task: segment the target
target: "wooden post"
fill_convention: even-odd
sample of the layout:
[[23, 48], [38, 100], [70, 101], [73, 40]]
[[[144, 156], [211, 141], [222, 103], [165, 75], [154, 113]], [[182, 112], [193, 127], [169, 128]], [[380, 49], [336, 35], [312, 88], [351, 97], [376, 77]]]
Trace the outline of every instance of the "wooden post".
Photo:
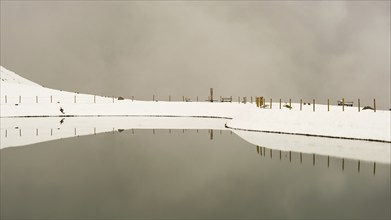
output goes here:
[[344, 112], [344, 108], [345, 104], [344, 106], [345, 102], [343, 97], [342, 99], [342, 109]]
[[53, 129], [51, 127], [51, 136], [53, 136]]
[[279, 100], [279, 109], [281, 109], [281, 97]]
[[328, 105], [328, 111], [330, 111], [330, 101], [328, 97], [327, 101]]
[[211, 128], [210, 133], [210, 140], [213, 140], [213, 130]]
[[213, 102], [213, 88], [210, 88], [210, 102]]
[[315, 112], [315, 99], [313, 99], [313, 112]]
[[302, 152], [300, 152], [300, 164], [302, 164]]
[[376, 99], [374, 98], [373, 102], [374, 100], [374, 112], [376, 112]]
[[358, 98], [358, 112], [360, 112], [360, 98]]
[[270, 109], [272, 109], [272, 98], [270, 98]]
[[300, 99], [300, 111], [302, 111], [302, 99]]
[[270, 158], [272, 158], [272, 149], [270, 147], [269, 151], [270, 149]]
[[50, 99], [51, 104], [53, 102], [53, 98], [51, 94]]
[[376, 171], [376, 162], [374, 162], [373, 167], [373, 175], [375, 175]]
[[342, 171], [344, 171], [344, 167], [345, 165], [344, 164], [345, 162], [343, 157], [342, 159]]
[[330, 164], [330, 157], [328, 155], [327, 160], [327, 168], [329, 168]]
[[36, 136], [38, 136], [38, 127], [36, 130]]
[[36, 96], [36, 103], [38, 103], [38, 96]]
[[289, 100], [289, 106], [292, 107], [291, 97]]
[[313, 166], [315, 166], [315, 154], [313, 154]]
[[291, 157], [292, 153], [293, 152], [289, 151], [289, 159], [290, 163], [291, 161], [292, 155]]

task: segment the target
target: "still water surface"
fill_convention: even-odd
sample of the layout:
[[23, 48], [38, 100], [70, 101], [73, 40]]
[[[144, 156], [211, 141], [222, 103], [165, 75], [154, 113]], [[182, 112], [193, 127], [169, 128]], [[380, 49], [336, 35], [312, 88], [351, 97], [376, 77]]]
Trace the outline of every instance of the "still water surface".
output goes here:
[[129, 130], [114, 134], [108, 133], [46, 142], [20, 147], [1, 149], [1, 218], [7, 219], [18, 218], [68, 218], [207, 218], [365, 218], [390, 218], [390, 165], [376, 164], [376, 173], [373, 173], [373, 163], [361, 162], [359, 173], [356, 161], [344, 159], [343, 166], [340, 158], [331, 158], [327, 167], [327, 156], [315, 155], [316, 159], [314, 163], [312, 154], [302, 154], [302, 163], [299, 153], [292, 153], [289, 160], [289, 153], [279, 151], [266, 149], [260, 153], [255, 146], [245, 141], [229, 131], [215, 132], [212, 141], [207, 130], [172, 130], [171, 134], [166, 130], [135, 130], [134, 134]]

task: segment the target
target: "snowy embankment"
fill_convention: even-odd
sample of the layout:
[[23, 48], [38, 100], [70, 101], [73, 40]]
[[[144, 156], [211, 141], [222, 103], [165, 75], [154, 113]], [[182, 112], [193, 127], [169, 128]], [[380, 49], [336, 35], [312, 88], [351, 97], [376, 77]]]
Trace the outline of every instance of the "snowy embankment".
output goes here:
[[312, 106], [304, 105], [301, 112], [299, 105], [294, 103], [291, 110], [284, 107], [279, 110], [279, 103], [273, 103], [273, 109], [257, 108], [254, 104], [191, 102], [164, 102], [121, 100], [116, 98], [66, 92], [46, 88], [21, 77], [16, 74], [1, 67], [1, 102], [0, 117], [39, 117], [58, 116], [62, 117], [73, 116], [148, 116], [228, 118], [233, 120], [227, 121], [226, 127], [234, 130], [257, 131], [269, 133], [277, 133], [351, 139], [391, 142], [390, 126], [391, 122], [390, 111], [358, 111], [357, 107], [346, 107], [344, 112], [341, 106], [330, 106], [330, 111], [327, 111], [327, 106], [317, 105], [314, 113]]

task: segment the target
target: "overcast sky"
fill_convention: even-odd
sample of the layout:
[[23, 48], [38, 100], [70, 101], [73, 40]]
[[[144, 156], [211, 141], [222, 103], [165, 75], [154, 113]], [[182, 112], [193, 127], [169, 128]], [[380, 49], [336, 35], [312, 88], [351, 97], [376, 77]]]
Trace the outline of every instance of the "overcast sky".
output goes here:
[[183, 95], [190, 97], [201, 96], [206, 98], [210, 87], [214, 87], [216, 95], [231, 96], [261, 96], [297, 100], [315, 98], [324, 103], [328, 97], [334, 100], [344, 97], [355, 102], [359, 96], [364, 106], [372, 104], [372, 100], [375, 96], [380, 107], [390, 108], [390, 1], [280, 1], [276, 2], [266, 1], [187, 2], [173, 1], [144, 2], [110, 1], [64, 1], [60, 2], [38, 1], [1, 1], [1, 65], [31, 80], [51, 88], [89, 93], [151, 99], [154, 93], [160, 99], [167, 99], [169, 94], [180, 100]]

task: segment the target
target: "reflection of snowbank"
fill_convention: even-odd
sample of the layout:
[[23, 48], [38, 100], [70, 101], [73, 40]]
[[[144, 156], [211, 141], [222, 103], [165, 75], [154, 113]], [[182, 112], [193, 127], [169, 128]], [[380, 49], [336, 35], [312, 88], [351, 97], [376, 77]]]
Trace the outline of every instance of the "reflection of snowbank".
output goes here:
[[79, 136], [96, 134], [100, 133], [131, 129], [202, 129], [225, 130], [224, 125], [228, 119], [193, 118], [189, 117], [68, 117], [64, 118], [50, 117], [44, 117], [42, 118], [36, 117], [34, 118], [1, 118], [1, 142], [0, 149], [9, 147], [26, 145], [53, 140]]
[[235, 133], [245, 140], [252, 144], [276, 150], [297, 152], [320, 155], [343, 158], [358, 160], [386, 163], [391, 163], [390, 147], [390, 143], [370, 142], [366, 141], [348, 140], [328, 138], [310, 137], [294, 135], [279, 134], [256, 132], [242, 131], [236, 130]]

